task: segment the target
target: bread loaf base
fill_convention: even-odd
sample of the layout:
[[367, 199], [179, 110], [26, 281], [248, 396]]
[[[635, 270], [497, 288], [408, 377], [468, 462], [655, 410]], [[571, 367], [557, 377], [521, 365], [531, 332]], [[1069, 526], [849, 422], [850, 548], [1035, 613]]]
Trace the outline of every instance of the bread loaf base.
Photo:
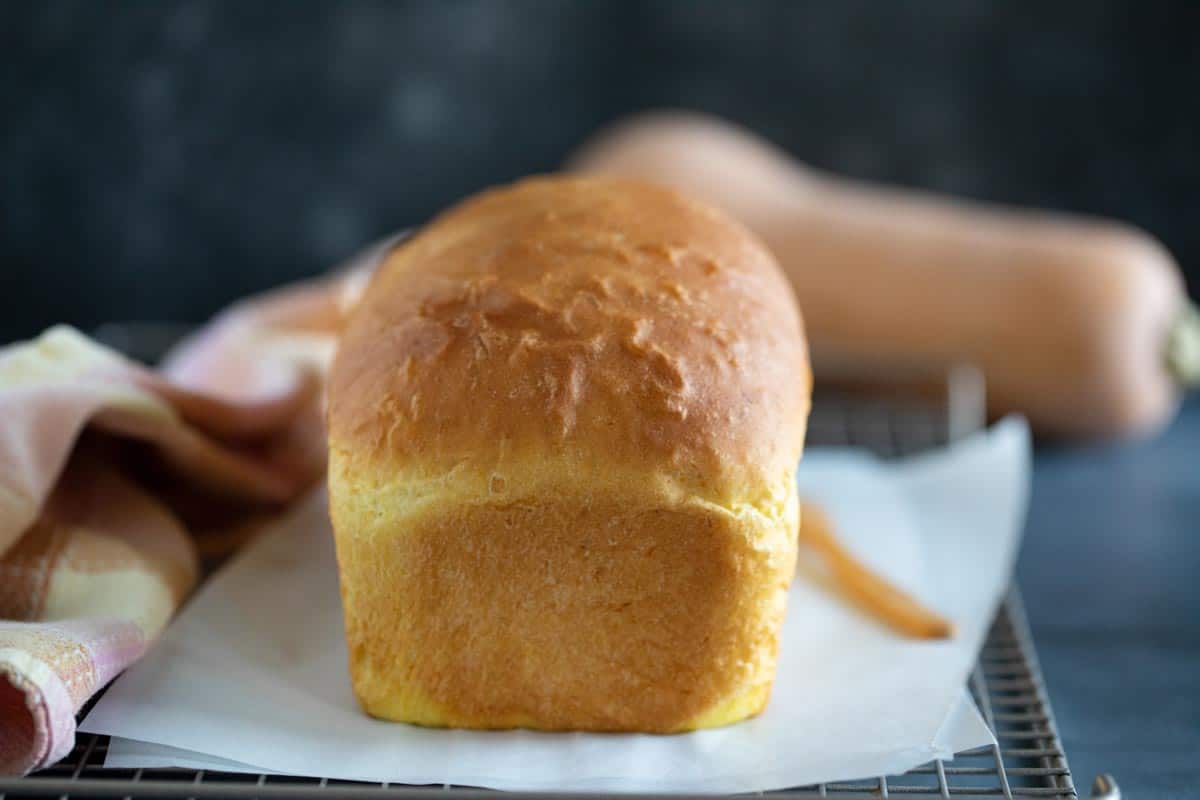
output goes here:
[[761, 712], [769, 696], [788, 581], [794, 570], [796, 509], [791, 507], [775, 520], [754, 509], [731, 510], [693, 500], [671, 508], [654, 492], [640, 499], [622, 490], [541, 487], [531, 496], [511, 497], [507, 490], [495, 502], [424, 505], [405, 497], [408, 508], [387, 507], [388, 491], [364, 493], [333, 491], [337, 530], [357, 532], [337, 539], [354, 689], [364, 709], [372, 716], [430, 726], [564, 730], [675, 732], [727, 724]]

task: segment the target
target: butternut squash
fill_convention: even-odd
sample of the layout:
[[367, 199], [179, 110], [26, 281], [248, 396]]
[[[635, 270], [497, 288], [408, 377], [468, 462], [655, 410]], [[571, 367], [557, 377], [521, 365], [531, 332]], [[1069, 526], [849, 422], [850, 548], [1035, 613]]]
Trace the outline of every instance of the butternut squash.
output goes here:
[[1134, 436], [1158, 430], [1178, 406], [1181, 385], [1200, 379], [1200, 319], [1188, 301], [1178, 267], [1163, 246], [1145, 232], [1120, 223], [1058, 214], [995, 208], [949, 198], [858, 183], [812, 170], [744, 129], [707, 117], [682, 113], [655, 113], [618, 124], [586, 143], [567, 164], [571, 170], [624, 174], [664, 183], [724, 208], [765, 239], [783, 266], [799, 298], [818, 367], [822, 356], [890, 362], [975, 363], [986, 376], [989, 414], [1023, 413], [1037, 432], [1058, 437]]

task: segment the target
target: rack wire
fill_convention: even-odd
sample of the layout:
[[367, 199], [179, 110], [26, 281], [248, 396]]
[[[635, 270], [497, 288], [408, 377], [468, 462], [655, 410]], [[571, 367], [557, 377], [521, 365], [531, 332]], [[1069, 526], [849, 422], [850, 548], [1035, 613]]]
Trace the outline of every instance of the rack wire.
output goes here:
[[[772, 798], [972, 798], [1077, 798], [1077, 794], [1054, 719], [1019, 593], [1014, 587], [1002, 605], [967, 684], [998, 744], [958, 753], [952, 761], [934, 761], [905, 773], [852, 782], [836, 782], [763, 793]], [[60, 763], [25, 778], [0, 779], [0, 800], [85, 797], [232, 799], [373, 798], [403, 797], [414, 800], [495, 800], [496, 792], [466, 787], [363, 783], [312, 777], [241, 774], [188, 769], [104, 769], [109, 740], [105, 735], [81, 735], [72, 753]], [[810, 421], [809, 441], [814, 445], [865, 446], [886, 457], [908, 454], [947, 443], [984, 423], [978, 379], [959, 369], [936, 380], [894, 381], [882, 402], [877, 391], [864, 396], [857, 387], [834, 382], [818, 388]], [[599, 795], [544, 793], [546, 800], [597, 799]], [[649, 800], [651, 795], [622, 796]], [[677, 800], [681, 794], [655, 798]]]

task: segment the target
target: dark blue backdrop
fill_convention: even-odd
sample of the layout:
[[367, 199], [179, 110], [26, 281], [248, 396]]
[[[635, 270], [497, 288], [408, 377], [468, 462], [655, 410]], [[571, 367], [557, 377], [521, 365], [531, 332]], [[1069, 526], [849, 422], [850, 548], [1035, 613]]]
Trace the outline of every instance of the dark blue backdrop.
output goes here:
[[69, 2], [38, 0], [0, 5], [0, 340], [29, 335], [59, 319], [85, 327], [105, 319], [202, 319], [234, 296], [324, 268], [363, 241], [416, 221], [475, 188], [555, 166], [572, 145], [597, 125], [630, 110], [667, 104], [712, 110], [743, 121], [813, 163], [845, 173], [998, 200], [1112, 215], [1132, 220], [1163, 238], [1184, 264], [1200, 271], [1200, 106], [1195, 95], [1200, 72], [1200, 3], [998, 2], [955, 0], [922, 3], [566, 2], [307, 3], [303, 2]]

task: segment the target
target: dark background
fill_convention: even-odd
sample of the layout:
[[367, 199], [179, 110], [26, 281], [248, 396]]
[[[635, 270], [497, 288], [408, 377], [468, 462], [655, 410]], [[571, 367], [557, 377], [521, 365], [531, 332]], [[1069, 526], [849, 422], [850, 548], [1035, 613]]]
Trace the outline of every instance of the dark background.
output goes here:
[[[810, 163], [846, 174], [1012, 203], [1114, 216], [1137, 223], [1163, 239], [1189, 273], [1194, 296], [1200, 279], [1200, 3], [1182, 2], [752, 2], [439, 2], [435, 3], [59, 2], [0, 3], [0, 343], [64, 320], [86, 329], [104, 320], [201, 320], [238, 295], [325, 269], [369, 239], [421, 221], [462, 194], [527, 173], [552, 169], [594, 127], [630, 111], [667, 105], [709, 110], [748, 124]], [[1197, 612], [1200, 398], [1195, 397], [1167, 435], [1135, 447], [1039, 451], [1019, 576], [1069, 756], [1082, 789], [1098, 771], [1112, 770], [1132, 797], [1192, 797], [1200, 780], [1200, 616]]]
[[1115, 216], [1135, 222], [1163, 239], [1200, 285], [1200, 99], [1200, 3], [836, 2], [550, 2], [324, 3], [302, 2], [36, 2], [0, 4], [0, 341], [28, 336], [59, 320], [85, 327], [111, 319], [202, 320], [233, 297], [327, 267], [373, 236], [421, 221], [462, 194], [527, 173], [554, 169], [571, 147], [598, 125], [632, 110], [667, 105], [710, 110], [746, 123], [810, 162], [843, 173], [1002, 201]]

